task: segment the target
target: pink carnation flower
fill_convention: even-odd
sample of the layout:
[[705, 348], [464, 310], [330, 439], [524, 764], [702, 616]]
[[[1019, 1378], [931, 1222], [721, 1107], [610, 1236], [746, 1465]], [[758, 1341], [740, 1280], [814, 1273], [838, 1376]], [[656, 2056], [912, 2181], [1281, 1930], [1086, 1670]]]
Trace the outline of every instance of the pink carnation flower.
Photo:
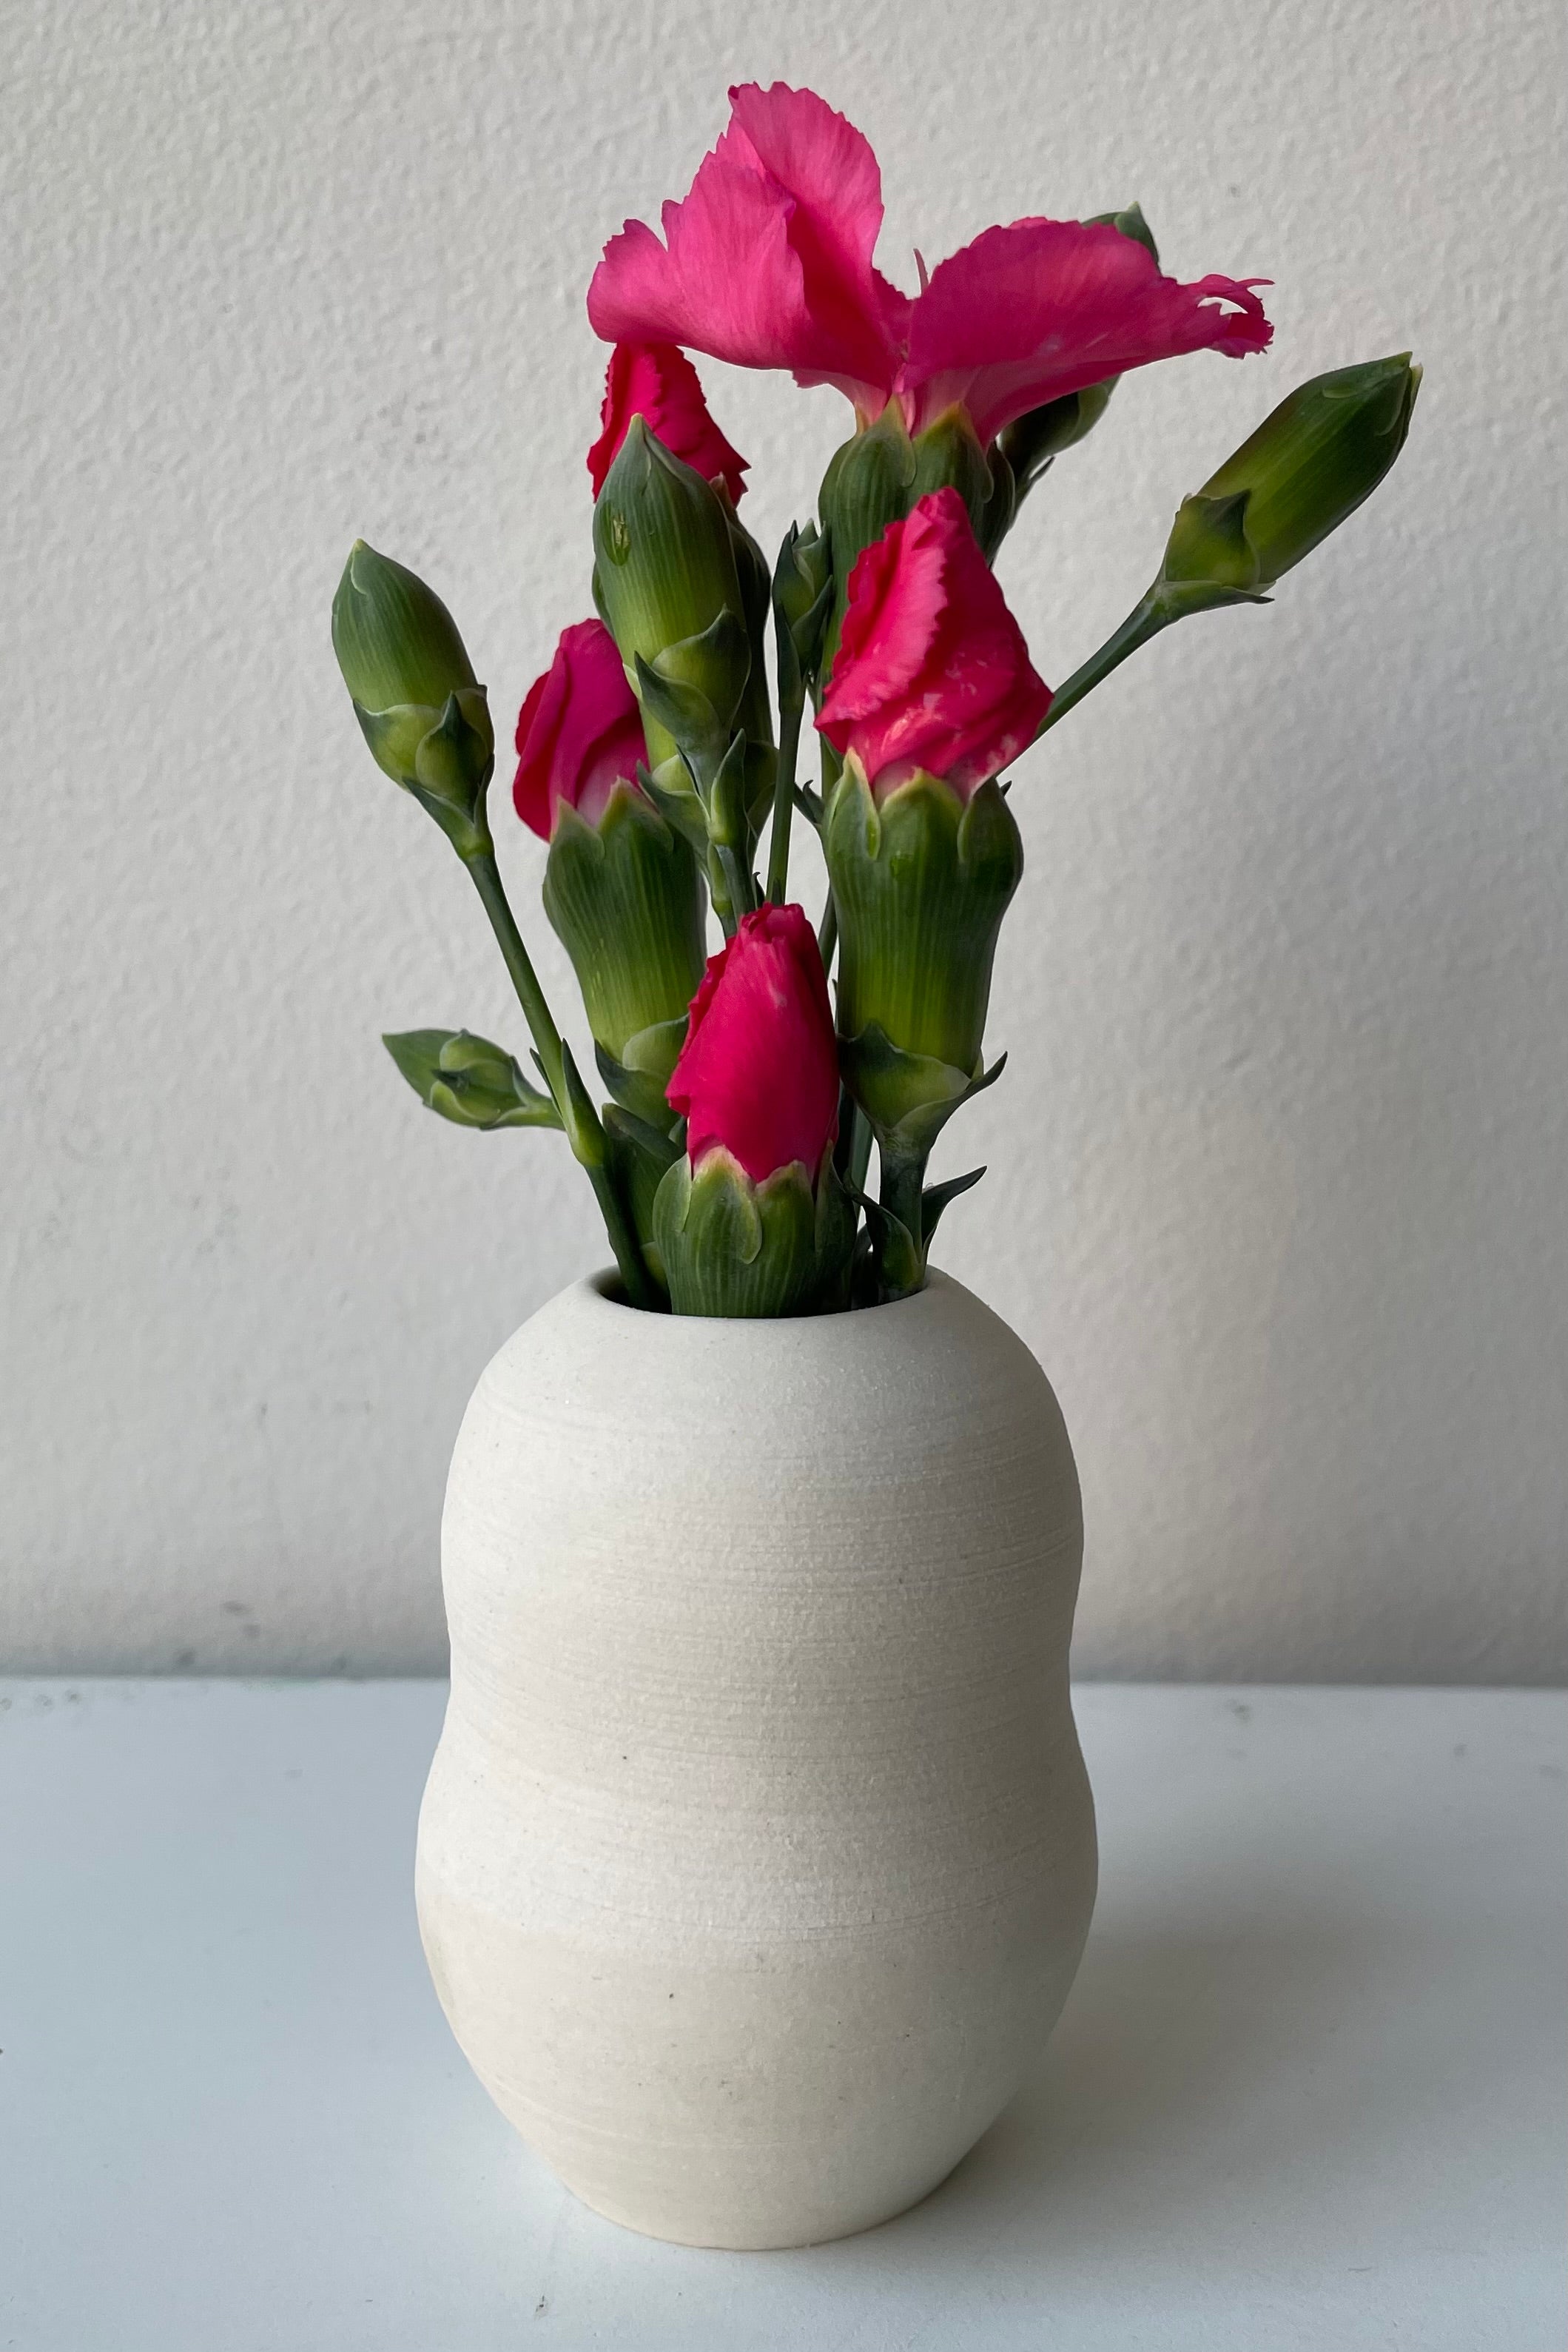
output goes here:
[[851, 573], [841, 641], [816, 724], [841, 755], [855, 754], [880, 798], [920, 770], [946, 781], [965, 799], [1032, 742], [1050, 707], [1052, 694], [1030, 664], [1027, 646], [975, 539], [963, 501], [955, 488], [946, 488], [926, 495], [861, 554]]
[[517, 815], [543, 838], [550, 838], [561, 805], [570, 805], [591, 826], [598, 824], [618, 781], [634, 786], [636, 769], [646, 757], [641, 714], [612, 637], [597, 617], [574, 625], [562, 633], [550, 668], [532, 685], [522, 705], [515, 735], [518, 763], [513, 786]]
[[691, 1007], [688, 1034], [667, 1088], [667, 1100], [688, 1122], [688, 1156], [694, 1171], [714, 1148], [727, 1149], [756, 1183], [800, 1160], [814, 1183], [824, 1152], [836, 1136], [840, 1071], [826, 978], [814, 931], [799, 905], [767, 906], [743, 918], [733, 939], [710, 960]]
[[606, 247], [587, 298], [591, 323], [605, 341], [680, 344], [744, 366], [790, 369], [800, 384], [835, 383], [868, 419], [896, 396], [913, 434], [956, 403], [966, 407], [983, 443], [1025, 411], [1145, 363], [1207, 347], [1234, 357], [1266, 348], [1273, 332], [1253, 288], [1270, 281], [1210, 276], [1185, 285], [1163, 274], [1150, 252], [1110, 225], [1030, 218], [989, 229], [937, 267], [913, 299], [882, 278], [872, 260], [883, 214], [878, 163], [864, 136], [814, 93], [778, 84], [731, 89], [731, 121], [682, 201], [663, 205], [663, 242], [644, 223], [630, 222]]

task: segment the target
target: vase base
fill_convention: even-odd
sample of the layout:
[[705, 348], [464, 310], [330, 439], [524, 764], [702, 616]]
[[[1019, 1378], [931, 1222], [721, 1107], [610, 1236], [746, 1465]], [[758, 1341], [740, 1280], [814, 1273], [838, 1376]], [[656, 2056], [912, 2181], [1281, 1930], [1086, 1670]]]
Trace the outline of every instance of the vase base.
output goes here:
[[692, 2222], [677, 2227], [624, 2210], [613, 2199], [592, 2193], [561, 2175], [563, 2186], [588, 2210], [640, 2237], [695, 2250], [757, 2252], [791, 2251], [834, 2242], [876, 2230], [915, 2210], [943, 2188], [970, 2151], [967, 2149], [937, 2177], [909, 2193], [900, 2193], [894, 2200], [854, 2215], [810, 2221], [753, 2219]]

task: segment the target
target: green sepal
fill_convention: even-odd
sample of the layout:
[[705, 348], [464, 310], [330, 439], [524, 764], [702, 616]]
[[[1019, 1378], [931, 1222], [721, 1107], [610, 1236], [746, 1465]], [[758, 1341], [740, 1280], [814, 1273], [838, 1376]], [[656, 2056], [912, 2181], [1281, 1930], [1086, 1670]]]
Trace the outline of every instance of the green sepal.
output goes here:
[[595, 1059], [602, 1079], [613, 1100], [630, 1114], [655, 1128], [673, 1123], [674, 1116], [666, 1100], [666, 1087], [686, 1035], [687, 1017], [685, 1013], [676, 1020], [650, 1026], [626, 1041], [624, 1060], [619, 1060], [596, 1042]]
[[1260, 559], [1246, 532], [1246, 516], [1250, 492], [1244, 490], [1218, 496], [1200, 492], [1183, 499], [1171, 530], [1161, 576], [1162, 584], [1190, 584], [1239, 591], [1258, 590], [1261, 580]]
[[[590, 826], [571, 807], [559, 808], [546, 866], [542, 897], [548, 918], [571, 959], [596, 1046], [612, 1061], [644, 1078], [657, 1076], [660, 1097], [684, 1036], [687, 1008], [704, 972], [706, 950], [703, 881], [690, 844], [634, 784], [617, 783], [597, 824]], [[661, 1071], [660, 1054], [667, 1044], [668, 1058]], [[627, 1107], [643, 1110], [641, 1097]]]
[[[633, 682], [651, 745], [662, 737], [674, 747], [695, 776], [722, 757], [729, 740], [729, 729], [707, 695], [693, 678], [665, 675], [640, 655], [633, 661]], [[738, 627], [732, 616], [721, 615], [715, 627], [727, 634]]]
[[993, 488], [992, 470], [966, 409], [956, 404], [943, 412], [914, 439], [915, 471], [909, 496], [910, 505], [932, 491], [951, 487], [961, 496], [977, 536], [980, 532]]
[[398, 1069], [426, 1106], [454, 1123], [483, 1130], [517, 1127], [560, 1129], [562, 1123], [552, 1099], [528, 1081], [515, 1057], [502, 1048], [465, 1030], [433, 1029], [384, 1034], [382, 1041]]
[[844, 1084], [866, 1115], [883, 1156], [925, 1162], [946, 1122], [956, 1110], [997, 1081], [1007, 1063], [1005, 1053], [989, 1065], [967, 1071], [934, 1057], [912, 1053], [894, 1045], [874, 1022], [853, 1036], [840, 1038], [840, 1063]]
[[915, 456], [898, 401], [891, 400], [878, 419], [841, 446], [831, 460], [819, 492], [819, 515], [831, 554], [834, 592], [820, 658], [819, 687], [829, 677], [841, 631], [850, 574], [863, 548], [879, 541], [889, 525], [908, 513], [915, 474]]
[[661, 1181], [653, 1207], [653, 1242], [667, 1280], [672, 1307], [677, 1314], [735, 1318], [774, 1318], [836, 1309], [846, 1303], [854, 1225], [853, 1211], [825, 1154], [815, 1188], [803, 1164], [795, 1161], [756, 1184], [727, 1150], [710, 1149], [695, 1174], [684, 1150]]
[[708, 844], [706, 815], [686, 761], [676, 751], [652, 771], [639, 763], [635, 781], [662, 815], [699, 855], [706, 854]]
[[[595, 602], [641, 694], [641, 661], [679, 685], [694, 685], [716, 711], [723, 741], [747, 687], [751, 663], [746, 598], [737, 569], [732, 508], [712, 484], [674, 455], [635, 417], [600, 491], [594, 509]], [[656, 768], [677, 746], [651, 706], [643, 704], [650, 764]], [[728, 615], [734, 628], [710, 643], [710, 634], [722, 615]], [[682, 648], [674, 673], [663, 667], [663, 657]]]
[[[927, 1252], [935, 1236], [938, 1223], [948, 1204], [977, 1185], [988, 1171], [982, 1166], [959, 1176], [948, 1179], [924, 1190], [922, 1200], [923, 1236]], [[984, 1083], [988, 1083], [998, 1074], [1005, 1056], [1000, 1057]]]
[[667, 1284], [662, 1258], [653, 1234], [653, 1208], [660, 1184], [669, 1169], [685, 1154], [674, 1133], [664, 1131], [612, 1103], [604, 1109], [603, 1121], [613, 1171], [618, 1180], [648, 1269], [663, 1295], [667, 1296]]
[[906, 1223], [896, 1213], [856, 1187], [852, 1195], [865, 1217], [865, 1227], [858, 1242], [852, 1276], [852, 1294], [854, 1305], [862, 1307], [893, 1303], [923, 1288], [926, 1272], [923, 1253]]
[[494, 733], [485, 688], [475, 686], [452, 692], [442, 708], [413, 704], [394, 705], [374, 712], [355, 700], [353, 707], [361, 732], [379, 766], [427, 811], [466, 859], [493, 846], [485, 812], [486, 792], [494, 768]]
[[[857, 1040], [873, 1028], [907, 1056], [948, 1066], [967, 1081], [979, 1064], [997, 937], [1023, 871], [1022, 839], [998, 781], [989, 779], [965, 801], [945, 782], [919, 773], [878, 802], [852, 756], [832, 793], [821, 835], [839, 923], [838, 1025], [841, 1036]], [[875, 1105], [861, 1098], [875, 1124]]]
[[[667, 646], [645, 666], [640, 656], [637, 662], [639, 692], [643, 691], [644, 667], [674, 698], [672, 707], [678, 723], [685, 709], [710, 714], [723, 740], [727, 740], [751, 668], [752, 656], [748, 632], [742, 615], [724, 609], [700, 632]], [[692, 757], [693, 747], [657, 708], [653, 717], [666, 726], [682, 751]]]

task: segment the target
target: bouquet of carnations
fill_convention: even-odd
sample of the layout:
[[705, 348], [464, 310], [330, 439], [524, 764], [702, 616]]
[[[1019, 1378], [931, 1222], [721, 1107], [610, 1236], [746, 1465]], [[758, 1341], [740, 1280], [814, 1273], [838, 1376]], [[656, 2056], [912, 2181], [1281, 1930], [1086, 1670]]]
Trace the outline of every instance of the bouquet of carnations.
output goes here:
[[[1125, 371], [1199, 349], [1235, 357], [1265, 351], [1272, 332], [1252, 278], [1172, 279], [1138, 208], [1081, 222], [1030, 218], [987, 230], [903, 294], [875, 269], [881, 178], [867, 141], [816, 95], [779, 86], [733, 89], [729, 125], [656, 234], [635, 221], [610, 241], [588, 292], [589, 320], [612, 350], [591, 474], [594, 616], [568, 625], [517, 721], [516, 812], [547, 844], [543, 906], [574, 967], [607, 1102], [600, 1108], [548, 1004], [502, 887], [486, 807], [495, 745], [488, 703], [448, 609], [417, 576], [361, 542], [350, 554], [332, 610], [337, 657], [373, 757], [440, 824], [474, 879], [528, 1023], [536, 1080], [508, 1049], [459, 1029], [389, 1034], [392, 1059], [429, 1108], [461, 1126], [559, 1129], [593, 1186], [628, 1303], [687, 1315], [782, 1318], [895, 1300], [920, 1289], [939, 1217], [984, 1171], [928, 1181], [928, 1160], [947, 1120], [1003, 1070], [982, 1052], [995, 947], [1024, 858], [1005, 771], [1131, 653], [1186, 615], [1268, 601], [1274, 584], [1373, 491], [1402, 448], [1420, 376], [1406, 352], [1301, 383], [1178, 509], [1154, 580], [1117, 631], [1053, 692], [1038, 674], [992, 568], [1007, 535], [1056, 460], [1095, 427]], [[853, 404], [854, 429], [826, 467], [814, 520], [789, 529], [772, 567], [739, 517], [747, 467], [708, 412], [688, 351], [835, 387]], [[827, 908], [815, 929], [789, 894], [790, 846], [808, 827], [826, 861]], [[807, 704], [821, 753], [814, 782], [799, 773]]]

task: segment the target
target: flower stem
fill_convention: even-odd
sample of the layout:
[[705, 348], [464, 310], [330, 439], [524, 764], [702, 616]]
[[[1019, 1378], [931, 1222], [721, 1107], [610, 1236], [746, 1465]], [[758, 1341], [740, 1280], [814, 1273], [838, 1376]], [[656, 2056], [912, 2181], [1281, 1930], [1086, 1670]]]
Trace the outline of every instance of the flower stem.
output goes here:
[[615, 1172], [603, 1127], [569, 1056], [510, 908], [492, 850], [488, 847], [464, 860], [484, 906], [525, 1016], [544, 1076], [575, 1158], [585, 1170], [593, 1187], [630, 1304], [646, 1310], [658, 1305]]
[[779, 740], [770, 831], [767, 896], [771, 904], [783, 904], [787, 896], [790, 828], [794, 803], [795, 775], [804, 705], [804, 681], [798, 678], [794, 693], [787, 697], [781, 694]]
[[1057, 689], [1040, 731], [1044, 733], [1134, 652], [1162, 631], [1178, 614], [1155, 602], [1152, 592], [1142, 599], [1105, 643]]
[[835, 898], [830, 890], [824, 913], [818, 930], [818, 941], [825, 971], [831, 974], [839, 932], [838, 910]]

